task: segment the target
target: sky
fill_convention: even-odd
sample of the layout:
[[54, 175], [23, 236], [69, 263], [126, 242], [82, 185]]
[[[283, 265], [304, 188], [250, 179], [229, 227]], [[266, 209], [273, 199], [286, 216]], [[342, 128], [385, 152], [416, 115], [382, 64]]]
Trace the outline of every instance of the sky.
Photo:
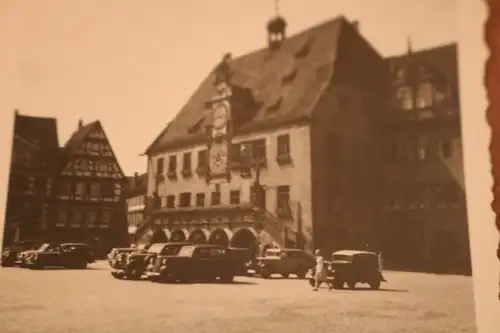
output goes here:
[[[275, 13], [275, 0], [185, 0], [179, 1], [147, 0], [1, 0], [0, 5], [0, 90], [0, 132], [12, 132], [13, 110], [17, 109], [22, 114], [57, 118], [60, 143], [64, 143], [76, 128], [80, 117], [86, 123], [99, 119], [103, 125], [122, 168], [127, 175], [146, 170], [146, 159], [140, 155], [181, 108], [203, 79], [220, 60], [224, 53], [230, 52], [235, 56], [266, 46], [266, 23]], [[456, 0], [280, 0], [279, 12], [288, 22], [288, 35], [339, 15], [359, 21], [360, 31], [383, 56], [406, 52], [408, 36], [411, 36], [413, 49], [426, 48], [457, 40]]]

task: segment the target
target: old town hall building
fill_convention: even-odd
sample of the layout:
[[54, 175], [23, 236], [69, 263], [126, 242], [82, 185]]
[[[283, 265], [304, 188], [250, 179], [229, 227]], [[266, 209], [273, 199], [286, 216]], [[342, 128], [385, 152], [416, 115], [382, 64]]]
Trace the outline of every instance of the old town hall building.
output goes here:
[[457, 48], [454, 43], [416, 52], [409, 48], [405, 55], [383, 58], [359, 32], [357, 23], [340, 16], [292, 36], [286, 34], [287, 22], [279, 15], [268, 22], [268, 46], [234, 59], [229, 52], [199, 86], [187, 103], [146, 150], [148, 161], [147, 212], [149, 219], [136, 230], [144, 238], [161, 235], [162, 239], [217, 243], [256, 249], [258, 244], [305, 248], [309, 253], [318, 247], [328, 252], [338, 249], [371, 249], [382, 253], [386, 267], [461, 272], [470, 271], [470, 261], [464, 189], [457, 74]]
[[104, 250], [127, 240], [125, 207], [122, 189], [126, 180], [102, 126], [98, 120], [84, 125], [81, 120], [76, 130], [64, 146], [59, 147], [56, 120], [52, 118], [37, 117], [22, 115], [16, 111], [15, 116], [12, 154], [5, 225], [4, 244], [9, 244], [16, 240], [36, 239], [40, 240], [77, 241], [87, 242]]

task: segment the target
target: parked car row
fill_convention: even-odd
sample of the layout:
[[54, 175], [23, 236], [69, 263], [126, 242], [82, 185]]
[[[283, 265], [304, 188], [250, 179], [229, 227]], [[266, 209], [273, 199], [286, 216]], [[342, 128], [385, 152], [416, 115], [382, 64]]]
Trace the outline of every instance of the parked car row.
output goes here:
[[82, 269], [86, 268], [88, 264], [95, 262], [94, 255], [88, 245], [84, 243], [51, 243], [29, 242], [20, 242], [11, 247], [5, 249], [2, 254], [2, 266], [16, 266], [34, 269], [43, 269], [47, 267], [59, 267], [75, 269]]
[[188, 242], [171, 242], [169, 243], [156, 243], [144, 248], [133, 251], [124, 250], [120, 252], [119, 248], [110, 255], [111, 275], [118, 279], [138, 280], [144, 277], [153, 281], [176, 282], [207, 281], [231, 282], [235, 276], [242, 276], [247, 274], [245, 263], [249, 260], [247, 249], [240, 249], [208, 244], [195, 244]]
[[[301, 280], [309, 275], [308, 282], [314, 287], [315, 259], [299, 249], [270, 248], [265, 251], [264, 255], [253, 259], [248, 249], [227, 247], [209, 244], [196, 244], [189, 242], [169, 242], [112, 249], [107, 258], [111, 268], [111, 275], [118, 279], [137, 280], [146, 278], [152, 281], [172, 282], [215, 281], [230, 282], [237, 276], [258, 276], [269, 279], [272, 275], [278, 274], [285, 278], [294, 275]], [[91, 248], [86, 243], [45, 243], [34, 240], [19, 242], [4, 250], [2, 254], [2, 266], [17, 266], [35, 269], [42, 269], [46, 267], [59, 267], [77, 269], [83, 269], [95, 261]], [[331, 289], [342, 289], [345, 285], [352, 290], [358, 283], [367, 284], [374, 290], [379, 289], [382, 282], [386, 282], [383, 274], [379, 255], [374, 252], [351, 250], [333, 252], [331, 261], [326, 262], [327, 283]]]

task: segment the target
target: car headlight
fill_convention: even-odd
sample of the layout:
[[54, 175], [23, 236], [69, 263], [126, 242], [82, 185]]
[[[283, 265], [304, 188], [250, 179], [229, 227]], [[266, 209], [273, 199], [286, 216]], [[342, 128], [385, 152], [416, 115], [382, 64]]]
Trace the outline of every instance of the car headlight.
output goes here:
[[166, 265], [167, 263], [167, 258], [163, 258], [165, 259], [162, 259], [161, 263], [162, 265]]

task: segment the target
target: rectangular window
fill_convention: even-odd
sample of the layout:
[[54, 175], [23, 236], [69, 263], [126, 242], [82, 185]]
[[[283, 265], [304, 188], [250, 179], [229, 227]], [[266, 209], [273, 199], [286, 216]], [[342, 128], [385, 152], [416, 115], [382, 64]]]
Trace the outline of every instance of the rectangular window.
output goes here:
[[112, 183], [100, 183], [102, 195], [104, 197], [113, 197], [114, 195], [114, 184]]
[[445, 158], [451, 158], [452, 156], [452, 141], [448, 139], [446, 139], [441, 142], [441, 148], [442, 156]]
[[208, 163], [207, 164], [208, 156], [208, 150], [203, 150], [198, 152], [198, 163], [197, 168], [200, 169], [204, 169], [207, 167]]
[[83, 212], [81, 210], [77, 209], [76, 209], [72, 211], [72, 220], [71, 218], [72, 223], [78, 224], [82, 223], [83, 217]]
[[279, 135], [277, 138], [277, 147], [278, 157], [285, 156], [289, 156], [290, 154], [290, 138], [289, 134], [285, 134], [283, 135]]
[[100, 183], [92, 183], [90, 186], [90, 195], [93, 197], [99, 197], [100, 195]]
[[66, 208], [64, 207], [59, 207], [58, 212], [58, 216], [57, 218], [58, 222], [63, 223], [65, 223], [67, 221], [67, 217], [68, 213]]
[[290, 210], [289, 206], [290, 196], [290, 186], [278, 186], [277, 189], [277, 214], [280, 216], [288, 216]]
[[183, 171], [186, 172], [190, 172], [191, 170], [191, 153], [184, 153], [183, 156]]
[[182, 207], [189, 207], [191, 204], [191, 193], [187, 192], [183, 192], [185, 193], [180, 193], [179, 202], [179, 206]]
[[109, 224], [111, 221], [111, 210], [106, 208], [102, 210], [101, 223], [102, 224]]
[[413, 109], [414, 105], [413, 100], [413, 95], [411, 89], [408, 87], [401, 87], [397, 92], [397, 98], [401, 107], [406, 110], [410, 110]]
[[156, 174], [158, 175], [163, 174], [164, 170], [164, 158], [158, 158], [156, 162]]
[[84, 196], [86, 191], [85, 190], [85, 184], [82, 182], [77, 182], [76, 185], [76, 193], [74, 193], [78, 196]]
[[216, 206], [221, 204], [221, 193], [218, 191], [213, 191], [211, 195], [211, 204], [212, 206]]
[[197, 193], [196, 196], [196, 206], [199, 207], [204, 207], [205, 205], [205, 193]]
[[88, 224], [95, 224], [96, 222], [96, 212], [92, 210], [89, 210], [86, 212], [85, 221]]
[[433, 91], [432, 93], [433, 88], [431, 84], [427, 82], [426, 83], [422, 83], [418, 86], [416, 94], [416, 107], [419, 108], [426, 108], [432, 106]]
[[235, 205], [240, 204], [240, 191], [238, 190], [231, 190], [230, 193], [230, 204]]
[[170, 157], [169, 155], [169, 160], [168, 173], [176, 173], [177, 169], [177, 160], [176, 155], [171, 155]]
[[175, 208], [175, 196], [173, 195], [167, 195], [166, 198], [166, 207], [169, 208]]
[[252, 142], [251, 147], [251, 152], [252, 160], [255, 161], [262, 161], [266, 159], [266, 140], [264, 139], [260, 139]]

